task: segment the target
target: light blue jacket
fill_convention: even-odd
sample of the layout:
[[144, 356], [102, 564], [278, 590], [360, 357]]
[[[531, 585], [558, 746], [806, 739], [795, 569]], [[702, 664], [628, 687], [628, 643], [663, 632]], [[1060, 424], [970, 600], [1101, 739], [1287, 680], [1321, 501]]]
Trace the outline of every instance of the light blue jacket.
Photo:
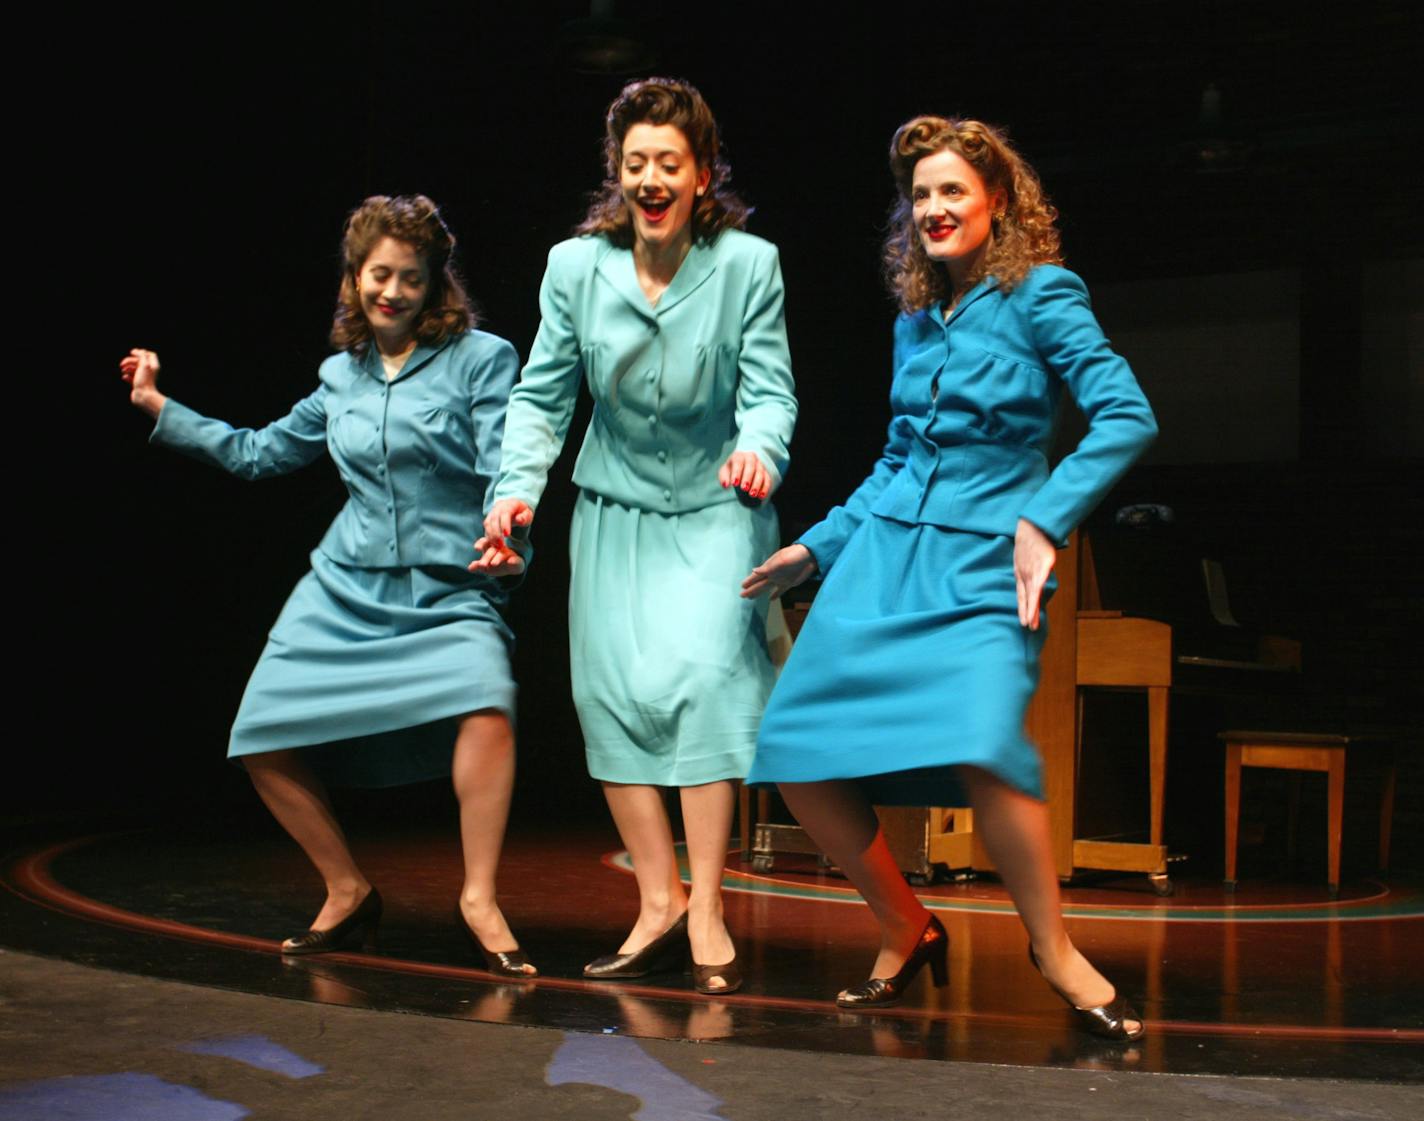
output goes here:
[[334, 561], [357, 567], [466, 566], [472, 558], [489, 492], [498, 471], [506, 401], [518, 369], [517, 353], [507, 341], [480, 331], [469, 331], [437, 348], [417, 347], [397, 377], [388, 382], [374, 346], [363, 357], [344, 352], [330, 356], [320, 367], [320, 386], [285, 417], [261, 429], [239, 429], [202, 416], [171, 399], [163, 407], [151, 439], [249, 480], [293, 472], [329, 450], [350, 495], [318, 547]]
[[552, 247], [540, 294], [541, 324], [519, 384], [511, 396], [496, 498], [521, 498], [536, 507], [569, 429], [581, 378], [586, 378], [594, 401], [593, 417], [575, 467], [574, 483], [622, 505], [664, 513], [691, 511], [736, 498], [717, 483], [717, 470], [733, 450], [754, 451], [778, 483], [785, 470], [797, 409], [783, 317], [783, 288], [776, 249], [768, 242], [736, 230], [726, 230], [710, 244], [695, 244], [654, 308], [639, 287], [631, 250], [617, 248], [602, 236], [571, 239]]
[[[1077, 275], [1061, 267], [1037, 266], [1007, 295], [987, 279], [966, 293], [946, 323], [941, 306], [897, 318], [894, 335], [894, 374], [891, 389], [892, 418], [887, 445], [871, 474], [849, 498], [800, 539], [826, 572], [868, 513], [912, 524], [927, 524], [991, 535], [1014, 535], [1019, 517], [1027, 519], [1060, 545], [1150, 443], [1158, 432], [1153, 414], [1126, 361], [1113, 352], [1091, 310], [1087, 290]], [[1085, 438], [1050, 472], [1048, 462], [1064, 387], [1090, 422]]]

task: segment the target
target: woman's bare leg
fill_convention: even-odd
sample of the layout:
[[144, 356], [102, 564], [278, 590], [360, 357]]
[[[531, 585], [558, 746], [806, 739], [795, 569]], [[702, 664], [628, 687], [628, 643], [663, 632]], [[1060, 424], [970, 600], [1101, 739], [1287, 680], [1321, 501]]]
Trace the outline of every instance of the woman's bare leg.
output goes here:
[[781, 783], [778, 788], [792, 813], [820, 848], [842, 870], [865, 899], [881, 926], [881, 947], [870, 976], [884, 978], [895, 976], [916, 944], [929, 919], [929, 914], [913, 893], [891, 854], [872, 806], [853, 782], [833, 780], [810, 783]]
[[670, 825], [659, 788], [647, 785], [634, 785], [604, 782], [603, 790], [620, 837], [631, 858], [640, 897], [640, 909], [637, 921], [617, 953], [629, 953], [642, 949], [672, 925], [687, 908], [687, 901], [677, 866]]
[[[691, 876], [691, 891], [688, 903], [688, 929], [693, 961], [705, 965], [719, 965], [731, 962], [736, 952], [725, 924], [721, 886], [729, 840], [735, 800], [733, 784], [726, 780], [702, 785], [682, 788], [680, 794]], [[710, 984], [719, 988], [714, 979]]]
[[303, 850], [325, 882], [327, 896], [323, 906], [310, 927], [315, 930], [328, 930], [350, 914], [372, 888], [354, 861], [345, 836], [333, 812], [325, 786], [295, 750], [288, 749], [244, 757], [243, 762], [258, 793], [276, 819]]
[[[1053, 860], [1047, 804], [1015, 789], [984, 770], [963, 766], [958, 773], [968, 792], [974, 813], [974, 826], [1009, 893], [1028, 932], [1035, 955], [1046, 979], [1077, 1007], [1091, 1007], [1107, 1003], [1114, 995], [1114, 988], [1072, 944], [1063, 922], [1059, 884]], [[1136, 1030], [1136, 1021], [1128, 1021], [1129, 1030]]]
[[506, 716], [498, 710], [484, 710], [464, 716], [460, 721], [453, 758], [452, 779], [459, 806], [464, 877], [459, 906], [466, 923], [487, 950], [510, 952], [519, 947], [497, 903], [496, 876], [508, 817], [515, 772], [515, 745], [513, 731]]

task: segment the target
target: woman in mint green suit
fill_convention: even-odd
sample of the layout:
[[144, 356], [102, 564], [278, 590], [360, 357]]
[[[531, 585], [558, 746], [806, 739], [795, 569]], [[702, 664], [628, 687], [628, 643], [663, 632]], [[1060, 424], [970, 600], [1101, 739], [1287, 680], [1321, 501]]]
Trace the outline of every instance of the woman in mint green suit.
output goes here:
[[505, 406], [518, 366], [510, 343], [475, 329], [467, 296], [450, 263], [455, 241], [429, 198], [374, 196], [350, 214], [342, 246], [344, 268], [331, 339], [339, 351], [322, 363], [319, 386], [284, 418], [258, 430], [236, 429], [170, 400], [157, 389], [158, 359], [152, 351], [134, 350], [121, 364], [134, 404], [156, 419], [153, 440], [250, 480], [288, 473], [330, 453], [349, 491], [349, 499], [311, 555], [312, 570], [297, 584], [276, 623], [247, 687], [233, 727], [228, 756], [243, 763], [265, 803], [311, 859], [326, 884], [327, 898], [309, 931], [283, 942], [284, 954], [323, 952], [360, 938], [373, 941], [382, 899], [356, 864], [326, 794], [326, 781], [382, 787], [452, 773], [460, 806], [465, 875], [459, 909], [490, 970], [517, 978], [534, 974], [495, 901], [495, 878], [514, 777], [512, 638], [498, 611], [505, 595], [496, 581], [464, 570], [498, 466]]
[[[944, 984], [947, 934], [908, 888], [886, 846], [870, 804], [973, 805], [975, 824], [1029, 931], [1031, 955], [1086, 1029], [1115, 1040], [1140, 1037], [1142, 1020], [1072, 945], [1063, 925], [1037, 753], [1023, 735], [1025, 711], [1036, 684], [1043, 637], [1039, 602], [1050, 594], [1054, 551], [1154, 438], [1156, 421], [1126, 362], [1113, 352], [1095, 319], [1082, 281], [1060, 266], [1055, 216], [1032, 171], [996, 130], [980, 123], [921, 116], [901, 126], [891, 145], [891, 165], [901, 194], [886, 249], [887, 272], [903, 312], [895, 324], [890, 440], [872, 473], [842, 506], [747, 577], [745, 594], [778, 593], [818, 571], [826, 578], [767, 709], [750, 781], [776, 782], [799, 821], [859, 888], [882, 925], [882, 943], [870, 980], [841, 992], [837, 1003], [856, 1010], [895, 1004], [923, 964]], [[1050, 471], [1048, 458], [1065, 389], [1090, 423], [1077, 449]]]
[[[510, 405], [485, 563], [498, 565], [505, 535], [531, 521], [570, 424], [580, 383], [587, 381], [595, 408], [573, 475], [580, 489], [571, 535], [570, 643], [573, 686], [591, 776], [602, 781], [610, 808], [633, 862], [642, 902], [638, 921], [618, 952], [589, 964], [585, 975], [604, 978], [643, 976], [691, 947], [699, 990], [728, 992], [740, 983], [719, 893], [737, 779], [745, 775], [773, 675], [765, 638], [766, 606], [738, 598], [740, 576], [778, 542], [776, 517], [766, 500], [785, 472], [796, 409], [783, 318], [783, 292], [776, 248], [739, 230], [748, 211], [727, 188], [714, 119], [696, 90], [681, 81], [654, 79], [630, 84], [608, 110], [606, 151], [609, 179], [575, 238], [553, 247], [540, 293], [542, 324]], [[692, 880], [690, 899], [685, 899], [659, 787], [680, 787]]]

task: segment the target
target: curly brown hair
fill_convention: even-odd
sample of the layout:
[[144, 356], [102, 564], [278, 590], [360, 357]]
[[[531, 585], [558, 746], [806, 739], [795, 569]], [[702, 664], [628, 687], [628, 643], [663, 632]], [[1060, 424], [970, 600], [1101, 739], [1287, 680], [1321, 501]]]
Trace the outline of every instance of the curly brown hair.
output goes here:
[[339, 350], [363, 353], [373, 336], [360, 302], [357, 281], [361, 269], [374, 247], [387, 237], [409, 244], [420, 256], [429, 273], [429, 287], [422, 307], [414, 322], [413, 333], [419, 344], [436, 346], [474, 326], [479, 320], [452, 262], [456, 242], [433, 201], [422, 195], [389, 197], [377, 195], [368, 198], [348, 216], [342, 243], [342, 277], [329, 340]]
[[1034, 171], [999, 129], [978, 121], [919, 115], [897, 128], [890, 146], [890, 165], [899, 193], [891, 210], [883, 257], [886, 283], [904, 311], [915, 312], [952, 297], [947, 270], [927, 256], [913, 218], [911, 193], [914, 168], [920, 159], [946, 149], [955, 152], [975, 167], [990, 194], [1002, 191], [1006, 204], [1003, 214], [993, 218], [990, 244], [969, 280], [972, 284], [992, 275], [1001, 291], [1011, 291], [1036, 264], [1062, 264], [1056, 209], [1050, 204]]
[[622, 145], [627, 132], [636, 124], [673, 125], [684, 134], [699, 168], [710, 172], [710, 179], [703, 194], [696, 201], [691, 220], [694, 241], [712, 241], [724, 228], [743, 228], [752, 210], [729, 187], [730, 167], [721, 154], [717, 123], [700, 92], [685, 80], [666, 78], [648, 78], [627, 84], [607, 109], [604, 154], [607, 179], [592, 197], [586, 216], [574, 231], [576, 235], [602, 235], [624, 249], [634, 244], [634, 228], [625, 202], [621, 183]]

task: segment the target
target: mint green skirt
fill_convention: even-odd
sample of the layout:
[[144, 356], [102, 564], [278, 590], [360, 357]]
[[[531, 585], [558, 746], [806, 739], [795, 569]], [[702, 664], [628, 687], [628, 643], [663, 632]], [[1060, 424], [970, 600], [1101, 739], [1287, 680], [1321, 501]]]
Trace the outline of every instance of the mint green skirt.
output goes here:
[[765, 596], [750, 602], [739, 597], [742, 578], [779, 546], [777, 518], [769, 504], [753, 510], [735, 501], [672, 515], [629, 508], [584, 491], [577, 501], [571, 534], [570, 649], [572, 684], [591, 776], [602, 781], [682, 787], [745, 776], [752, 757], [761, 717], [776, 677], [767, 650]]

